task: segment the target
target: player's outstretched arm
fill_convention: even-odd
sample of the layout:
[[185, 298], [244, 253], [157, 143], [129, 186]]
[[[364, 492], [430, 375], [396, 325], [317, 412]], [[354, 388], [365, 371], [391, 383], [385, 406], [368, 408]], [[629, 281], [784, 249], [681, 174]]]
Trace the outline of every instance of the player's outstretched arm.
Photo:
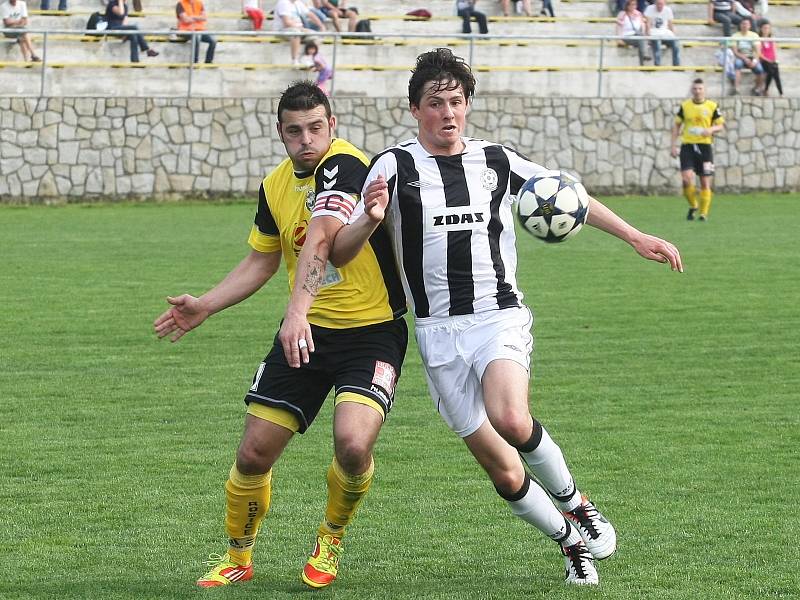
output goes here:
[[166, 297], [171, 306], [154, 321], [154, 329], [159, 339], [171, 335], [170, 340], [175, 343], [186, 333], [202, 324], [209, 316], [243, 300], [259, 289], [274, 275], [280, 265], [281, 251], [264, 253], [253, 250], [218, 284], [199, 298], [186, 294], [174, 297]]
[[384, 218], [389, 199], [387, 182], [381, 174], [365, 188], [363, 195], [364, 212], [353, 222], [339, 231], [333, 243], [330, 255], [331, 262], [338, 267], [345, 265], [355, 257]]
[[337, 233], [344, 223], [334, 217], [322, 215], [312, 218], [306, 232], [306, 238], [298, 259], [293, 288], [283, 321], [278, 336], [283, 348], [287, 362], [291, 367], [300, 368], [301, 362], [307, 364], [310, 359], [309, 353], [315, 351], [313, 337], [307, 315], [320, 289], [326, 269], [330, 248]]
[[613, 235], [630, 244], [639, 255], [649, 260], [664, 263], [668, 263], [673, 271], [683, 272], [682, 260], [678, 249], [668, 241], [644, 233], [630, 225], [608, 208], [594, 198], [590, 198], [589, 215], [586, 223]]

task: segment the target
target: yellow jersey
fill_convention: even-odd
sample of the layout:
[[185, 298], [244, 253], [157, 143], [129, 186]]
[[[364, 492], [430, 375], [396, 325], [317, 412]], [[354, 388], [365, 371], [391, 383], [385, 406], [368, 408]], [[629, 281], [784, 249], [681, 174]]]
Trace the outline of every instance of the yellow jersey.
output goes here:
[[[290, 294], [294, 283], [298, 255], [302, 248], [317, 194], [322, 193], [329, 198], [334, 191], [338, 200], [357, 203], [370, 164], [365, 155], [346, 140], [334, 139], [327, 153], [313, 172], [295, 173], [290, 159], [286, 159], [263, 180], [259, 192], [258, 208], [248, 242], [253, 249], [262, 252], [281, 251], [286, 262]], [[384, 227], [380, 226], [357, 256], [344, 267], [336, 268], [329, 262], [318, 294], [308, 314], [309, 323], [323, 327], [341, 329], [365, 326], [392, 320], [406, 313], [405, 295], [398, 274], [390, 242]]]
[[709, 99], [696, 104], [691, 98], [682, 102], [675, 118], [675, 124], [683, 124], [681, 139], [683, 144], [712, 144], [712, 136], [702, 135], [702, 130], [710, 128], [711, 126], [724, 123], [724, 119], [720, 113], [717, 104]]

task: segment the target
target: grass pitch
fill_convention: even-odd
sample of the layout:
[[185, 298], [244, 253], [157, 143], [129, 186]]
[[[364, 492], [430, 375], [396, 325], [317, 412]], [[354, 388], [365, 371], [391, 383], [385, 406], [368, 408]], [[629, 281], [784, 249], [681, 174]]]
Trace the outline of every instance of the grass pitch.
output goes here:
[[[794, 510], [800, 486], [798, 392], [800, 385], [798, 196], [716, 197], [709, 223], [685, 222], [685, 204], [677, 198], [607, 199], [608, 205], [640, 228], [674, 241], [684, 254], [684, 275], [639, 259], [627, 245], [590, 228], [565, 245], [549, 246], [520, 237], [520, 283], [536, 315], [532, 410], [560, 444], [579, 484], [614, 522], [620, 535], [618, 555], [599, 564], [602, 586], [597, 590], [569, 589], [562, 584], [562, 560], [554, 544], [511, 515], [461, 443], [445, 429], [430, 404], [416, 348], [411, 345], [393, 411], [378, 442], [376, 481], [349, 531], [339, 581], [315, 597], [361, 598], [766, 599], [799, 597], [797, 541], [800, 529]], [[253, 582], [204, 592], [193, 587], [208, 553], [225, 551], [223, 484], [241, 434], [245, 390], [279, 323], [288, 290], [284, 272], [249, 301], [218, 315], [177, 344], [156, 341], [150, 326], [169, 293], [200, 293], [221, 279], [248, 251], [245, 243], [255, 206], [252, 202], [226, 205], [102, 205], [0, 209], [0, 528], [1, 598], [310, 598], [298, 577], [325, 503], [324, 475], [331, 455], [330, 407], [325, 408], [310, 432], [293, 440], [275, 471], [272, 509], [259, 538]]]

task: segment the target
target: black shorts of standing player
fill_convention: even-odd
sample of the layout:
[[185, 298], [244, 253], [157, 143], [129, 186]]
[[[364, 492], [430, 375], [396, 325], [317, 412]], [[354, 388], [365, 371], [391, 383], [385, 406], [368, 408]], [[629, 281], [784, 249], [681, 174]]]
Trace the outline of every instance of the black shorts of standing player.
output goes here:
[[712, 176], [714, 173], [713, 154], [711, 144], [682, 144], [680, 150], [680, 168], [682, 171], [689, 170], [693, 170], [698, 176]]
[[304, 433], [314, 420], [331, 389], [335, 389], [335, 402], [352, 401], [370, 406], [382, 413], [384, 419], [392, 407], [395, 389], [407, 347], [408, 333], [405, 321], [401, 318], [392, 321], [361, 327], [345, 329], [334, 329], [311, 326], [315, 349], [310, 355], [310, 362], [294, 369], [287, 364], [281, 344], [276, 334], [272, 348], [261, 364], [245, 397], [249, 413], [277, 423], [297, 432]]

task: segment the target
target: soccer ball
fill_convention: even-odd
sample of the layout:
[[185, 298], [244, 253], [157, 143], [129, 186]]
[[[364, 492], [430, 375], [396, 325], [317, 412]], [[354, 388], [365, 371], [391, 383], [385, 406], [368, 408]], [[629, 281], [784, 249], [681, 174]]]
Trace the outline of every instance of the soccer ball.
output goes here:
[[516, 213], [519, 221], [525, 231], [537, 238], [549, 243], [562, 242], [573, 236], [581, 229], [587, 218], [589, 207], [589, 197], [583, 185], [570, 175], [560, 171], [546, 171], [528, 179], [521, 187], [517, 194]]

